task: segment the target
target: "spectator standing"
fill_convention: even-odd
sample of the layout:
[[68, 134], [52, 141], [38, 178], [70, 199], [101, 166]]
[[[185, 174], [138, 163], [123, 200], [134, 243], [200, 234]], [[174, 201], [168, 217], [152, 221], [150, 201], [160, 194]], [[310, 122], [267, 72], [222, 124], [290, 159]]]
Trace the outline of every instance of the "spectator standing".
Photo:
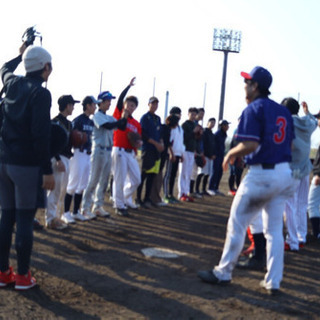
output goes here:
[[[160, 155], [164, 148], [163, 141], [161, 137], [161, 121], [160, 117], [155, 114], [158, 108], [159, 100], [155, 97], [150, 97], [148, 105], [150, 110], [140, 118], [140, 123], [142, 131], [142, 167], [141, 182], [137, 190], [137, 204], [149, 209], [152, 205], [150, 199], [150, 194], [154, 178], [159, 172], [160, 166]], [[144, 181], [146, 181], [145, 192], [145, 196], [143, 202], [141, 198]]]
[[220, 183], [223, 173], [222, 165], [224, 157], [225, 151], [225, 141], [227, 137], [227, 130], [228, 132], [230, 122], [226, 120], [220, 120], [219, 123], [219, 128], [215, 135], [216, 139], [216, 143], [217, 149], [216, 157], [213, 163], [214, 168], [213, 169], [213, 174], [211, 178], [210, 177], [209, 188], [208, 193], [211, 195], [224, 195], [223, 193], [219, 191], [219, 187]]
[[195, 122], [198, 111], [197, 108], [189, 108], [188, 113], [188, 119], [182, 125], [183, 130], [184, 134], [184, 146], [185, 144], [184, 160], [182, 163], [180, 172], [179, 173], [179, 198], [181, 201], [192, 202], [195, 200], [189, 195], [190, 187], [191, 175], [193, 167], [196, 148], [196, 138], [195, 134], [199, 131]]
[[170, 109], [170, 115], [174, 115], [178, 118], [178, 122], [176, 127], [172, 128], [170, 134], [170, 141], [168, 151], [169, 149], [169, 159], [167, 162], [166, 170], [164, 178], [164, 186], [163, 184], [164, 192], [164, 202], [172, 204], [179, 203], [179, 201], [174, 196], [174, 189], [175, 181], [179, 165], [179, 163], [184, 161], [183, 155], [185, 150], [185, 147], [183, 141], [183, 129], [178, 124], [181, 117], [181, 109], [175, 106]]
[[213, 162], [216, 156], [216, 141], [215, 136], [212, 131], [214, 127], [216, 122], [216, 118], [209, 118], [207, 126], [204, 130], [203, 137], [202, 136], [203, 149], [206, 162], [203, 168], [199, 168], [199, 171], [196, 182], [196, 192], [200, 194], [200, 185], [202, 180], [202, 188], [201, 195], [210, 195], [206, 190], [209, 177], [212, 176], [213, 170]]
[[[50, 158], [50, 132], [51, 124], [50, 120], [51, 94], [47, 89], [42, 87], [42, 83], [47, 81], [52, 71], [51, 56], [43, 47], [29, 46], [27, 50], [24, 43], [20, 48], [18, 56], [3, 65], [0, 71], [0, 75], [4, 86], [5, 96], [1, 110], [1, 124], [2, 128], [0, 139], [0, 202], [1, 206], [0, 225], [0, 287], [5, 287], [15, 283], [15, 290], [26, 290], [36, 286], [36, 279], [31, 276], [30, 265], [33, 241], [33, 222], [37, 207], [37, 200], [39, 181], [42, 177], [42, 188], [50, 190], [54, 188], [54, 180]], [[13, 230], [16, 223], [15, 248], [16, 248], [18, 269], [16, 275], [9, 261]], [[23, 77], [14, 75], [14, 72], [22, 60], [27, 74]]]

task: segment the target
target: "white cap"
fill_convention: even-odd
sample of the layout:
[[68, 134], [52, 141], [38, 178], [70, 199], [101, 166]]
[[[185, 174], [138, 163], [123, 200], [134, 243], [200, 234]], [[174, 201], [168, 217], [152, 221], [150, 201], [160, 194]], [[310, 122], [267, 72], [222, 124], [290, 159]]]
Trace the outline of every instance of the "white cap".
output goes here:
[[22, 60], [23, 60], [26, 72], [28, 73], [36, 71], [43, 69], [46, 63], [51, 63], [52, 58], [48, 51], [47, 51], [43, 48], [39, 46], [29, 46], [25, 51], [23, 55]]

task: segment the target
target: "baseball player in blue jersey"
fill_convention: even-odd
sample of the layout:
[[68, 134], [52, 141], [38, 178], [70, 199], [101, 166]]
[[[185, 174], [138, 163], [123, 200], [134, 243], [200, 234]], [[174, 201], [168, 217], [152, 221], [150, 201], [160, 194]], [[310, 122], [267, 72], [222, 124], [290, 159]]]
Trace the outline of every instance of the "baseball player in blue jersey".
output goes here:
[[292, 173], [289, 164], [291, 160], [291, 144], [294, 137], [293, 121], [290, 112], [284, 107], [269, 99], [269, 88], [272, 82], [272, 77], [268, 70], [261, 67], [256, 67], [249, 73], [241, 73], [245, 80], [246, 99], [248, 104], [241, 116], [236, 137], [239, 144], [228, 152], [223, 162], [224, 171], [228, 169], [228, 164], [233, 162], [237, 156], [246, 156], [245, 160], [249, 167], [248, 173], [241, 183], [232, 204], [227, 229], [227, 235], [220, 263], [213, 270], [205, 271], [199, 271], [198, 275], [203, 281], [214, 284], [225, 284], [231, 281], [233, 271], [244, 244], [246, 230], [251, 221], [262, 211], [264, 231], [267, 244], [267, 272], [263, 281], [259, 284], [271, 294], [278, 294], [283, 273], [284, 241], [282, 232], [283, 228], [283, 214], [286, 200], [294, 193]]
[[[85, 221], [93, 218], [93, 215], [87, 216], [81, 213], [79, 209], [82, 199], [83, 192], [87, 186], [88, 182], [91, 165], [90, 164], [90, 159], [92, 144], [91, 138], [94, 126], [94, 122], [90, 118], [94, 113], [96, 109], [96, 104], [100, 104], [101, 100], [97, 100], [92, 96], [86, 96], [82, 102], [84, 112], [73, 120], [72, 123], [73, 128], [86, 133], [88, 138], [86, 143], [77, 148], [74, 148], [74, 155], [70, 161], [70, 170], [67, 191], [64, 201], [64, 215], [63, 213], [64, 220], [71, 224], [75, 220]], [[72, 197], [74, 201], [73, 214], [70, 213], [70, 206], [72, 201]]]

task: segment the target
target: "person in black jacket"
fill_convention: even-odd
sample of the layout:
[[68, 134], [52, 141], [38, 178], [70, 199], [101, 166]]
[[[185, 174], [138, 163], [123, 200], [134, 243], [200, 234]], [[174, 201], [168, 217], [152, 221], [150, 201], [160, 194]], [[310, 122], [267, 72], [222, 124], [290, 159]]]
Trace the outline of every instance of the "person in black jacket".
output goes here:
[[[50, 138], [51, 124], [50, 120], [51, 94], [47, 89], [42, 87], [42, 83], [47, 81], [52, 71], [51, 56], [43, 47], [29, 46], [27, 49], [24, 43], [20, 48], [20, 55], [2, 66], [0, 73], [5, 89], [5, 96], [2, 107], [2, 119], [0, 137], [0, 202], [2, 210], [0, 221], [0, 287], [4, 287], [15, 282], [15, 290], [26, 290], [36, 286], [36, 280], [32, 277], [29, 269], [33, 242], [33, 222], [36, 212], [39, 181], [42, 174], [42, 185], [44, 189], [52, 190], [55, 184], [50, 161]], [[9, 259], [13, 230], [16, 223], [16, 234], [15, 243], [17, 256], [18, 274], [15, 273], [9, 263]], [[26, 72], [24, 77], [14, 75], [15, 70], [23, 59]]]
[[227, 132], [229, 128], [229, 124], [231, 124], [226, 120], [220, 120], [219, 123], [219, 128], [215, 135], [216, 139], [216, 143], [217, 149], [216, 157], [213, 164], [213, 174], [210, 179], [209, 188], [208, 193], [211, 195], [223, 195], [223, 193], [219, 191], [219, 186], [222, 176], [223, 172], [222, 165], [224, 157], [225, 149], [225, 141], [227, 137]]
[[202, 138], [204, 154], [206, 162], [203, 168], [201, 168], [200, 172], [197, 177], [196, 182], [196, 192], [200, 194], [200, 185], [202, 179], [202, 188], [201, 195], [210, 195], [206, 190], [208, 179], [210, 175], [212, 175], [213, 166], [213, 162], [216, 156], [216, 141], [215, 136], [212, 131], [216, 123], [216, 119], [211, 117], [208, 121], [207, 127], [205, 129]]

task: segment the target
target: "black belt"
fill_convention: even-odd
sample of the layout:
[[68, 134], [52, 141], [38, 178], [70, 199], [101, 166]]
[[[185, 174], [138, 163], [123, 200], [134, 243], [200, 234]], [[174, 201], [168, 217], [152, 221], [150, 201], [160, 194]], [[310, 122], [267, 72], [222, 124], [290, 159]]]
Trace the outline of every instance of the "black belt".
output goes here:
[[133, 149], [127, 148], [123, 148], [119, 147], [120, 152], [122, 150], [123, 150], [128, 153], [130, 153], [134, 150]]
[[79, 147], [79, 152], [83, 153], [84, 151], [87, 155], [91, 155], [91, 151], [84, 149], [80, 149]]
[[261, 164], [263, 170], [264, 169], [269, 170], [267, 169], [271, 170], [269, 169], [274, 169], [275, 168], [275, 164]]

